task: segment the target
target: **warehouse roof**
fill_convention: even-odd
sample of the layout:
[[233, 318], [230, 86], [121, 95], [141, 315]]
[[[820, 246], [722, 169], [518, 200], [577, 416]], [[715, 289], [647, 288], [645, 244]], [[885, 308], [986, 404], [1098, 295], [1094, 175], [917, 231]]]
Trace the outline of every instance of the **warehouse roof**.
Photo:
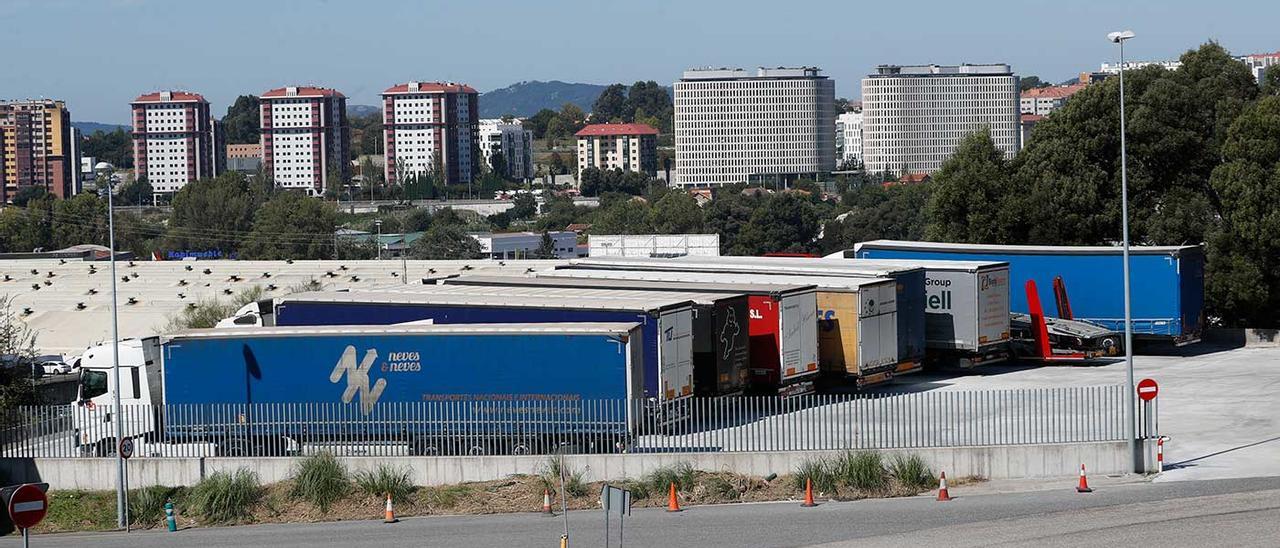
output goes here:
[[[556, 298], [574, 300], [587, 299], [603, 302], [615, 300], [645, 301], [650, 302], [656, 299], [664, 299], [676, 301], [689, 301], [701, 304], [712, 304], [727, 297], [722, 293], [687, 291], [668, 291], [609, 289], [602, 288], [592, 289], [546, 286], [441, 285], [433, 284], [415, 285], [411, 286], [391, 284], [381, 287], [372, 287], [370, 291], [385, 291], [395, 293], [481, 295], [544, 298]], [[447, 283], [449, 279], [441, 279]]]
[[726, 293], [748, 294], [802, 292], [815, 289], [814, 284], [790, 284], [782, 285], [751, 283], [722, 283], [695, 281], [663, 281], [632, 279], [617, 279], [605, 277], [587, 278], [555, 276], [556, 271], [552, 270], [535, 277], [491, 276], [463, 276], [441, 280], [447, 285], [498, 286], [516, 286], [594, 289], [629, 291], [663, 292]]
[[405, 335], [428, 334], [467, 334], [490, 335], [525, 334], [551, 334], [555, 335], [574, 334], [625, 334], [639, 324], [629, 323], [551, 323], [529, 324], [514, 323], [508, 324], [429, 324], [410, 323], [390, 326], [383, 325], [263, 327], [200, 329], [180, 331], [167, 336], [165, 340], [198, 338], [209, 339], [252, 337], [256, 338], [327, 335]]
[[[954, 252], [1032, 254], [1076, 254], [1080, 255], [1101, 254], [1122, 254], [1121, 246], [1056, 246], [1022, 245], [969, 244], [936, 242], [925, 242], [886, 240], [876, 240], [856, 244], [855, 251], [865, 248], [876, 249], [899, 249], [946, 252], [950, 251]], [[1200, 252], [1201, 248], [1197, 244], [1187, 246], [1130, 246], [1130, 254], [1139, 255], [1151, 255], [1178, 254], [1184, 252]]]
[[783, 257], [692, 256], [669, 258], [594, 257], [569, 261], [572, 266], [587, 268], [597, 268], [643, 270], [659, 270], [785, 274], [809, 274], [871, 276], [886, 277], [921, 269], [917, 267], [860, 265], [849, 262], [832, 263], [809, 258]]
[[[693, 304], [691, 299], [651, 293], [649, 299], [591, 298], [581, 298], [567, 299], [561, 296], [544, 296], [469, 294], [462, 292], [444, 292], [420, 293], [405, 291], [399, 292], [385, 290], [381, 291], [341, 292], [314, 292], [291, 295], [280, 300], [297, 303], [301, 302], [367, 304], [386, 304], [497, 307], [512, 307], [607, 310], [624, 310], [648, 312], [687, 307]], [[413, 287], [434, 287], [430, 286], [408, 286]], [[435, 286], [440, 287], [459, 287], [455, 286]]]
[[668, 280], [676, 282], [691, 282], [702, 286], [698, 280], [711, 275], [725, 284], [747, 284], [786, 290], [792, 287], [803, 286], [826, 292], [856, 291], [863, 286], [885, 283], [896, 283], [893, 279], [881, 277], [816, 276], [811, 274], [799, 275], [780, 275], [761, 273], [692, 272], [653, 270], [648, 271], [593, 269], [558, 268], [554, 270], [539, 272], [539, 276], [545, 278], [557, 278], [627, 280], [643, 281], [648, 280]]

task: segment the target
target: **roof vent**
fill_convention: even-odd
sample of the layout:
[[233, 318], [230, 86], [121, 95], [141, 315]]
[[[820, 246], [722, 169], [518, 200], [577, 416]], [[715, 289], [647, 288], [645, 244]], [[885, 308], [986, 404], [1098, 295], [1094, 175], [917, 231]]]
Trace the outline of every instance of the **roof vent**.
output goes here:
[[168, 91], [161, 91], [160, 94], [160, 100], [165, 102], [172, 101], [172, 92]]
[[415, 81], [408, 82], [408, 91], [415, 92], [420, 91], [420, 83]]
[[295, 86], [286, 87], [286, 96], [293, 97], [298, 95], [298, 88]]

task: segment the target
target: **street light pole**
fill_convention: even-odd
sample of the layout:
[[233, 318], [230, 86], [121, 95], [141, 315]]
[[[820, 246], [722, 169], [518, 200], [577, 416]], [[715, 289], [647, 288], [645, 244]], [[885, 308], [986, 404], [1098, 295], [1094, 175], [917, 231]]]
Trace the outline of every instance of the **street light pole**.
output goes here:
[[1122, 183], [1122, 237], [1125, 353], [1126, 371], [1126, 381], [1125, 432], [1135, 472], [1143, 472], [1139, 457], [1135, 429], [1136, 398], [1135, 393], [1132, 338], [1131, 285], [1130, 262], [1130, 244], [1128, 214], [1126, 134], [1125, 125], [1124, 80], [1125, 59], [1124, 52], [1124, 42], [1136, 36], [1131, 30], [1109, 33], [1108, 39], [1119, 45], [1120, 62], [1119, 71], [1121, 167]]
[[[117, 274], [115, 257], [116, 253], [114, 237], [113, 191], [109, 174], [106, 174], [106, 192], [108, 199], [109, 243], [111, 284], [112, 346], [114, 417], [117, 447], [123, 436], [123, 417], [121, 405], [120, 365], [118, 345], [119, 341], [118, 322]], [[125, 476], [124, 460], [118, 448], [116, 452], [117, 470], [117, 516], [119, 529], [128, 526], [125, 513], [126, 495], [124, 486]]]
[[375, 221], [375, 225], [377, 232], [377, 236], [375, 240], [377, 251], [377, 259], [381, 261], [381, 251], [382, 247], [381, 242], [381, 227], [382, 221], [379, 219]]

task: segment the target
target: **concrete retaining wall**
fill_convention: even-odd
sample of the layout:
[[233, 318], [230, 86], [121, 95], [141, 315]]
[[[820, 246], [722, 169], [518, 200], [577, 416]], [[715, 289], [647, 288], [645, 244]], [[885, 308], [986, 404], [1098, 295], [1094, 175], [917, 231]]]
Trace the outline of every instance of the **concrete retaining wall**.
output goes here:
[[[946, 471], [951, 477], [976, 476], [997, 479], [1073, 476], [1084, 462], [1092, 473], [1106, 475], [1130, 473], [1132, 464], [1125, 441], [1088, 443], [945, 448], [881, 451], [888, 457], [898, 453], [915, 453], [926, 459], [935, 471]], [[806, 459], [840, 454], [834, 451], [776, 452], [572, 455], [565, 458], [571, 469], [582, 470], [586, 481], [613, 480], [638, 477], [656, 468], [684, 461], [703, 471], [727, 471], [756, 476], [791, 473]], [[546, 462], [546, 456], [489, 456], [481, 457], [341, 457], [351, 472], [373, 469], [386, 462], [409, 468], [415, 484], [428, 486], [500, 479], [512, 474], [538, 474]], [[131, 487], [192, 485], [211, 473], [244, 468], [255, 472], [265, 484], [289, 479], [298, 457], [272, 458], [135, 458], [128, 462]], [[0, 458], [0, 473], [8, 483], [44, 481], [53, 489], [105, 490], [115, 488], [116, 468], [115, 459]]]
[[1214, 328], [1206, 330], [1204, 340], [1208, 342], [1233, 346], [1280, 346], [1280, 329], [1228, 328]]

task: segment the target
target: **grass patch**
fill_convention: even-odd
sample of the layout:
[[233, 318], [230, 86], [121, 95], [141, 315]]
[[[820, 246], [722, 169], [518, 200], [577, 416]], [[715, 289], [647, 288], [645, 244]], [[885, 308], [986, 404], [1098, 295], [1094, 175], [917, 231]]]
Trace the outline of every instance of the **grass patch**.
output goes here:
[[588, 485], [583, 480], [586, 470], [576, 470], [565, 462], [563, 456], [554, 455], [549, 457], [543, 465], [540, 476], [545, 489], [552, 491], [559, 491], [562, 477], [563, 477], [563, 487], [568, 496], [575, 497], [585, 496], [589, 493]]
[[308, 501], [323, 513], [327, 513], [332, 505], [348, 493], [351, 487], [346, 468], [329, 451], [323, 451], [303, 459], [298, 465], [292, 478], [291, 496]]
[[262, 489], [257, 475], [249, 470], [239, 469], [234, 472], [216, 472], [194, 486], [188, 499], [190, 509], [211, 523], [230, 523], [246, 521], [250, 518], [254, 507], [262, 497]]
[[937, 481], [930, 468], [923, 458], [916, 454], [904, 455], [899, 454], [890, 460], [888, 467], [889, 473], [898, 484], [904, 488], [916, 492], [926, 491], [933, 488]]
[[738, 487], [726, 479], [719, 476], [708, 476], [702, 483], [706, 496], [710, 497], [715, 500], [728, 501], [737, 501], [741, 496], [741, 492]]
[[671, 484], [675, 484], [678, 490], [688, 490], [694, 486], [696, 478], [696, 472], [688, 462], [679, 462], [674, 464], [660, 467], [653, 470], [642, 476], [641, 482], [647, 484], [649, 492], [656, 493], [667, 493]]
[[882, 455], [874, 451], [845, 452], [832, 461], [831, 470], [837, 482], [842, 485], [870, 493], [883, 493], [888, 489], [890, 480], [889, 474], [885, 467]]
[[429, 507], [444, 509], [451, 509], [457, 507], [459, 503], [475, 495], [476, 491], [473, 487], [467, 484], [457, 484], [423, 489], [422, 501]]
[[381, 464], [373, 471], [367, 471], [356, 473], [353, 478], [358, 489], [368, 495], [381, 498], [390, 495], [393, 501], [398, 504], [410, 501], [415, 487], [412, 482], [410, 471], [406, 468], [393, 466], [386, 464]]
[[797, 490], [805, 490], [806, 479], [813, 483], [813, 488], [819, 491], [830, 492], [835, 491], [837, 487], [836, 477], [832, 472], [831, 460], [824, 458], [814, 458], [803, 461], [797, 468], [792, 478], [792, 486]]
[[[49, 505], [46, 517], [38, 527], [40, 531], [54, 532], [110, 530], [116, 528], [117, 520], [115, 491], [55, 491], [48, 493]], [[6, 516], [3, 531], [11, 531], [13, 527]]]
[[182, 487], [150, 486], [145, 488], [130, 491], [129, 495], [130, 513], [130, 520], [132, 524], [147, 528], [160, 526], [165, 518], [164, 505], [169, 502], [174, 502], [176, 507], [187, 492]]

